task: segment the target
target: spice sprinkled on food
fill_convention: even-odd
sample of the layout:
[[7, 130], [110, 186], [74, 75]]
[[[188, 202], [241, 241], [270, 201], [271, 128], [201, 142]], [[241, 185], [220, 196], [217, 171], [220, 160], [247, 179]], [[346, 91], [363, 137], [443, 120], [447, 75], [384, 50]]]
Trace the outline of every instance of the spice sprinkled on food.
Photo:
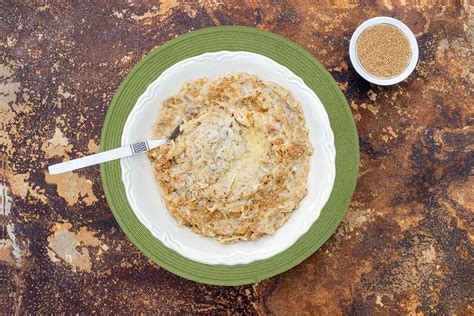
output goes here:
[[388, 78], [396, 76], [402, 73], [407, 67], [411, 57], [411, 53], [409, 41], [401, 31], [396, 27], [386, 24], [380, 24], [369, 27], [362, 33], [357, 41], [356, 46], [357, 55], [362, 66], [367, 72], [374, 76]]

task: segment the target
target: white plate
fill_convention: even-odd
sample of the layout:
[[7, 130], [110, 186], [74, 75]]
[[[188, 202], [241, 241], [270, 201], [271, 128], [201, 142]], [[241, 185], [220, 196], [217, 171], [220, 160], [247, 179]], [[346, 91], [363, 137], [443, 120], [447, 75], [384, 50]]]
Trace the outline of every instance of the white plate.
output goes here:
[[138, 100], [128, 117], [122, 135], [122, 145], [151, 139], [152, 129], [159, 110], [164, 100], [178, 93], [182, 84], [189, 80], [204, 77], [212, 79], [238, 72], [245, 72], [256, 75], [266, 81], [272, 81], [288, 89], [301, 104], [304, 112], [306, 123], [315, 152], [311, 157], [307, 196], [301, 201], [299, 209], [295, 210], [289, 220], [271, 236], [266, 236], [256, 241], [243, 241], [232, 244], [220, 244], [214, 239], [201, 236], [184, 227], [180, 227], [167, 210], [162, 198], [158, 183], [154, 177], [151, 164], [145, 155], [133, 156], [121, 160], [122, 178], [130, 206], [143, 225], [159, 240], [166, 246], [184, 257], [197, 262], [214, 265], [219, 264], [229, 265], [244, 264], [272, 257], [293, 245], [311, 226], [315, 222], [331, 193], [335, 177], [335, 154], [334, 137], [326, 111], [316, 94], [304, 84], [303, 80], [287, 68], [264, 56], [248, 52], [222, 52], [207, 53], [184, 60], [174, 65], [165, 71], [152, 83]]

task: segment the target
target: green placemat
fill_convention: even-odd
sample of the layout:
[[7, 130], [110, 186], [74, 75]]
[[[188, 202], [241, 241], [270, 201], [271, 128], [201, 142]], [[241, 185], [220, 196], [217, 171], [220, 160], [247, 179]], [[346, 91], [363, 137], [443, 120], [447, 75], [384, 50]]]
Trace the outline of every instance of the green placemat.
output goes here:
[[240, 285], [256, 282], [283, 272], [299, 264], [317, 250], [332, 234], [343, 217], [348, 206], [355, 187], [359, 162], [359, 153], [357, 132], [348, 104], [333, 78], [313, 56], [293, 42], [275, 34], [251, 28], [229, 26], [204, 29], [188, 33], [168, 42], [151, 52], [132, 69], [120, 86], [112, 101], [106, 117], [101, 137], [101, 151], [119, 147], [123, 128], [128, 115], [139, 97], [151, 83], [165, 70], [177, 62], [204, 53], [224, 50], [233, 51], [249, 51], [264, 55], [287, 67], [304, 80], [307, 86], [314, 90], [322, 102], [328, 114], [335, 137], [336, 155], [336, 177], [332, 193], [320, 216], [308, 232], [286, 251], [271, 258], [243, 265], [228, 266], [222, 265], [208, 265], [194, 262], [167, 248], [150, 233], [137, 219], [128, 203], [121, 177], [121, 168], [118, 160], [101, 165], [101, 174], [106, 197], [115, 218], [129, 239], [148, 257], [166, 270], [186, 278], [199, 282], [218, 285]]

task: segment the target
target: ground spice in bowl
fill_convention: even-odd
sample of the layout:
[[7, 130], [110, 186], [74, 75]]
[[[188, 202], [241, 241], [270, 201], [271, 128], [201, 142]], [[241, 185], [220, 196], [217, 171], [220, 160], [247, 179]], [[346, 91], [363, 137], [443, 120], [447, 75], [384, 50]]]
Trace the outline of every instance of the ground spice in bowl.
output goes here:
[[407, 67], [410, 61], [411, 55], [410, 43], [406, 37], [397, 27], [387, 24], [379, 24], [370, 27], [363, 31], [356, 43], [356, 50], [359, 61], [365, 71], [372, 75], [377, 77], [388, 78], [394, 77], [400, 75]]

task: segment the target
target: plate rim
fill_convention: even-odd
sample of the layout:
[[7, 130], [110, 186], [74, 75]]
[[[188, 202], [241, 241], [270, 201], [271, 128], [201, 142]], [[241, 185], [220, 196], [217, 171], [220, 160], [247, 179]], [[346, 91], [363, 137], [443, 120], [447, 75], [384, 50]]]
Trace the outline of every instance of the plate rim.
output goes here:
[[322, 101], [328, 113], [335, 136], [335, 143], [338, 154], [336, 158], [336, 179], [330, 199], [326, 204], [319, 218], [307, 233], [300, 238], [297, 243], [284, 252], [270, 258], [245, 265], [229, 266], [213, 266], [196, 263], [182, 257], [160, 244], [139, 222], [124, 200], [124, 190], [120, 180], [120, 164], [116, 161], [100, 165], [103, 188], [112, 213], [123, 231], [132, 242], [143, 254], [163, 268], [186, 279], [208, 284], [228, 286], [233, 286], [253, 283], [281, 273], [290, 269], [303, 261], [316, 251], [334, 232], [346, 212], [356, 185], [359, 166], [359, 140], [352, 113], [346, 100], [336, 81], [329, 73], [311, 54], [295, 43], [279, 35], [249, 27], [239, 26], [222, 26], [202, 29], [184, 34], [158, 47], [136, 64], [121, 83], [109, 107], [102, 129], [100, 151], [113, 148], [120, 144], [121, 124], [126, 118], [127, 110], [145, 90], [138, 82], [157, 78], [156, 73], [164, 70], [166, 66], [186, 57], [193, 56], [206, 51], [214, 51], [220, 49], [254, 51], [276, 60], [280, 63], [286, 65], [302, 78], [309, 87], [315, 91]]
[[[179, 67], [185, 67], [191, 63], [216, 62], [239, 58], [258, 58], [258, 62], [264, 63], [287, 78], [288, 89], [289, 85], [297, 86], [301, 93], [308, 95], [314, 103], [310, 105], [322, 120], [318, 122], [324, 127], [322, 146], [314, 150], [323, 150], [327, 158], [327, 165], [323, 165], [327, 172], [327, 186], [320, 192], [322, 196], [318, 203], [310, 206], [313, 213], [298, 222], [300, 229], [294, 228], [282, 244], [272, 248], [261, 248], [249, 253], [239, 251], [223, 256], [212, 256], [200, 250], [196, 250], [174, 238], [172, 234], [165, 232], [157, 226], [140, 209], [141, 200], [132, 194], [137, 191], [137, 186], [132, 183], [133, 164], [137, 161], [130, 159], [124, 159], [120, 160], [123, 181], [128, 201], [135, 215], [139, 220], [152, 234], [156, 238], [171, 250], [178, 252], [181, 256], [200, 263], [212, 265], [234, 265], [251, 263], [255, 261], [267, 259], [286, 250], [294, 244], [302, 235], [306, 233], [317, 219], [330, 196], [334, 184], [336, 152], [333, 133], [328, 115], [324, 106], [315, 92], [306, 85], [303, 80], [288, 68], [265, 56], [254, 52], [220, 50], [222, 51], [208, 52], [184, 59], [163, 71], [154, 81], [149, 84], [144, 93], [140, 96], [130, 112], [124, 125], [121, 139], [122, 145], [133, 142], [130, 137], [132, 123], [143, 109], [156, 97], [163, 82], [169, 78], [170, 74]], [[308, 117], [305, 117], [305, 125], [308, 126]], [[307, 214], [310, 210], [304, 210]]]

